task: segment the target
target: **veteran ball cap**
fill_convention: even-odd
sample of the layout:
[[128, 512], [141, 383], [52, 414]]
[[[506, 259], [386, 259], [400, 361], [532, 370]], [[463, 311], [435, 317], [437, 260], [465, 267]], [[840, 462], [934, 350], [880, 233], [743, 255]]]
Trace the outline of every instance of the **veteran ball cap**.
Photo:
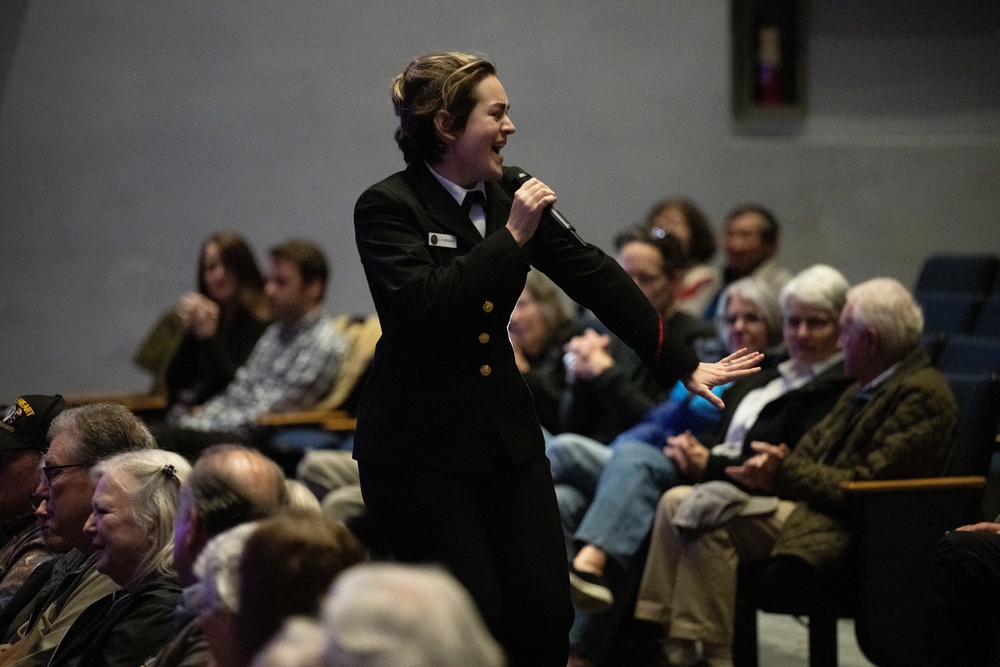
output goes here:
[[61, 396], [31, 395], [19, 397], [0, 420], [0, 450], [34, 449], [40, 451], [45, 451], [48, 445], [47, 434], [51, 421], [60, 413], [69, 407]]

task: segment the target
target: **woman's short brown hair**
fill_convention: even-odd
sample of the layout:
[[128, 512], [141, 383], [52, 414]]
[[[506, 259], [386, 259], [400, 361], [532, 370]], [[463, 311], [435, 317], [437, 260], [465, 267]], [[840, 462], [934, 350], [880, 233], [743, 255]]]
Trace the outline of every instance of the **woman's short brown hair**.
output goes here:
[[434, 52], [417, 57], [408, 64], [404, 71], [395, 77], [392, 87], [392, 100], [395, 112], [401, 122], [395, 133], [395, 138], [407, 163], [423, 160], [435, 165], [442, 158], [446, 147], [436, 133], [434, 120], [439, 110], [447, 111], [451, 129], [462, 130], [477, 102], [475, 91], [479, 83], [488, 76], [496, 74], [496, 68], [492, 63], [479, 56], [455, 52]]

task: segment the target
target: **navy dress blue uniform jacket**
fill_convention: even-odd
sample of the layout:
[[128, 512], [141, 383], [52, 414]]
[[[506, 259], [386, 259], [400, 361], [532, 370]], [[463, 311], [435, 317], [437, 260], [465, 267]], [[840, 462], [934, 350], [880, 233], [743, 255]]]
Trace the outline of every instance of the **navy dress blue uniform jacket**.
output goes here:
[[658, 313], [620, 266], [597, 247], [573, 247], [543, 221], [533, 238], [520, 248], [505, 227], [513, 199], [498, 183], [486, 183], [486, 236], [482, 237], [459, 205], [423, 163], [416, 163], [364, 191], [355, 208], [356, 241], [382, 329], [372, 369], [359, 409], [354, 455], [359, 461], [453, 470], [472, 473], [488, 472], [502, 447], [516, 466], [543, 453], [543, 441], [530, 394], [517, 368], [507, 333], [507, 324], [531, 266], [544, 272], [575, 301], [587, 307], [638, 354], [665, 387], [694, 370], [698, 362], [692, 350], [664, 326]]

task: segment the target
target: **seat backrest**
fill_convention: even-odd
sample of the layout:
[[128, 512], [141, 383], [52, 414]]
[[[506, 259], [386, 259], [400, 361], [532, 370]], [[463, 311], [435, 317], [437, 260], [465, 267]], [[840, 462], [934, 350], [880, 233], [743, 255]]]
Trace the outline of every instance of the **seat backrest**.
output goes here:
[[937, 366], [940, 355], [948, 339], [948, 335], [940, 332], [929, 332], [925, 331], [922, 336], [922, 346], [933, 365]]
[[975, 319], [971, 332], [977, 335], [1000, 337], [1000, 292], [996, 292], [987, 297], [981, 306]]
[[989, 291], [996, 275], [1000, 260], [996, 255], [975, 254], [971, 255], [932, 255], [926, 259], [918, 276], [915, 291], [943, 291], [985, 294]]
[[983, 298], [981, 294], [941, 291], [919, 291], [914, 294], [915, 299], [920, 305], [924, 314], [924, 332], [931, 334], [943, 333], [948, 334], [969, 332]]
[[955, 396], [959, 409], [959, 420], [955, 446], [948, 468], [948, 476], [984, 476], [988, 473], [1000, 421], [1000, 374], [994, 373], [964, 374], [956, 373], [944, 373]]
[[1000, 372], [1000, 337], [979, 336], [964, 334], [954, 334], [947, 337], [937, 359], [937, 367], [944, 373], [969, 374], [987, 374]]
[[355, 392], [357, 385], [366, 374], [372, 362], [376, 344], [381, 335], [380, 323], [376, 314], [364, 316], [341, 315], [333, 319], [332, 325], [347, 340], [348, 348], [343, 358], [336, 378], [330, 392], [315, 408], [319, 409], [340, 409], [346, 407], [345, 403]]
[[992, 284], [988, 292], [990, 294], [1000, 294], [1000, 267], [998, 269]]

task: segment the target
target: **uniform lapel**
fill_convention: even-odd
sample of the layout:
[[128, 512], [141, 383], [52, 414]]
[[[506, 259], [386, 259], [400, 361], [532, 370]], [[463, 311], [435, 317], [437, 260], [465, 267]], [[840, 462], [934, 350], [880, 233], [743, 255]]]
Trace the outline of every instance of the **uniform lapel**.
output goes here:
[[410, 163], [407, 169], [408, 173], [418, 197], [422, 199], [425, 210], [430, 218], [445, 231], [450, 232], [470, 243], [475, 243], [483, 239], [475, 226], [456, 201], [438, 181], [422, 162]]
[[485, 186], [487, 201], [485, 213], [486, 223], [486, 236], [506, 225], [508, 212], [509, 212], [512, 198], [499, 183], [487, 182]]

